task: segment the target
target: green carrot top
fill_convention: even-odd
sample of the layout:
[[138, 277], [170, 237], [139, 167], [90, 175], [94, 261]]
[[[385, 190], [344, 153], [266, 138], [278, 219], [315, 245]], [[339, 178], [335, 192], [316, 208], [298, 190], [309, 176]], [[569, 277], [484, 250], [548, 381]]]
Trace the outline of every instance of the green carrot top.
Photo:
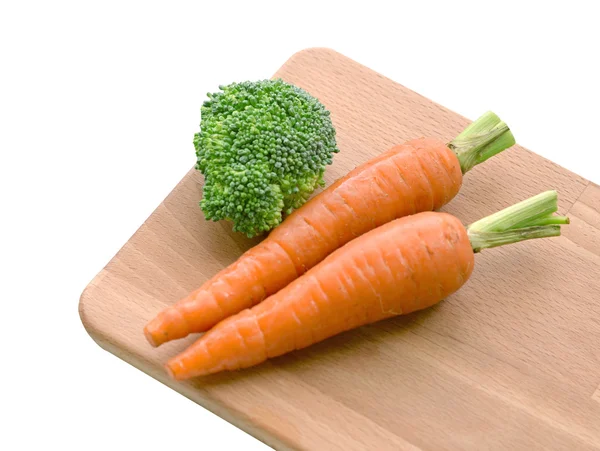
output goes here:
[[518, 242], [530, 239], [559, 236], [561, 232], [560, 224], [569, 224], [569, 217], [554, 215], [558, 208], [558, 196], [556, 191], [551, 190], [539, 194], [477, 221], [466, 227], [474, 251], [479, 252], [484, 249]]

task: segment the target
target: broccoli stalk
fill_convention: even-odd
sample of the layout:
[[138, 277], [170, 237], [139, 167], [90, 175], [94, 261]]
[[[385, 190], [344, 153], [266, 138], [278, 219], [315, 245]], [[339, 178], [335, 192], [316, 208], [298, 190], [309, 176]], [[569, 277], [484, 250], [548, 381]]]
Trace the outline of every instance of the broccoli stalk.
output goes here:
[[203, 199], [199, 202], [207, 220], [225, 220], [233, 221], [233, 229], [252, 237], [268, 231], [280, 224], [284, 213], [288, 214], [305, 203], [316, 188], [324, 184], [323, 176], [326, 166], [331, 164], [333, 154], [339, 152], [335, 139], [336, 133], [328, 110], [315, 98], [300, 88], [277, 79], [237, 83], [219, 87], [220, 92], [209, 94], [201, 109], [200, 132], [193, 136], [197, 159], [196, 167], [204, 176]]

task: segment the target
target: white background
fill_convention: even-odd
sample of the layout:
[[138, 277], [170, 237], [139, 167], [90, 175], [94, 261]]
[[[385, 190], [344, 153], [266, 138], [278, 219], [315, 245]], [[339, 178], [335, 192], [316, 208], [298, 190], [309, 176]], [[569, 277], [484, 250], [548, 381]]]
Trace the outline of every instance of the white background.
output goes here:
[[192, 139], [199, 123], [199, 108], [207, 93], [223, 83], [270, 77], [295, 51], [312, 46], [330, 47], [471, 119], [491, 108], [509, 123], [519, 143], [581, 175], [599, 182], [600, 30], [594, 2], [410, 2], [357, 2], [357, 6], [306, 1], [265, 3], [248, 1], [241, 5], [216, 0], [203, 5], [174, 2], [2, 2], [0, 8], [0, 240], [1, 338], [0, 406], [4, 419], [0, 439], [0, 449], [147, 449], [265, 450], [266, 446], [101, 349], [85, 334], [76, 309], [80, 293], [195, 162]]

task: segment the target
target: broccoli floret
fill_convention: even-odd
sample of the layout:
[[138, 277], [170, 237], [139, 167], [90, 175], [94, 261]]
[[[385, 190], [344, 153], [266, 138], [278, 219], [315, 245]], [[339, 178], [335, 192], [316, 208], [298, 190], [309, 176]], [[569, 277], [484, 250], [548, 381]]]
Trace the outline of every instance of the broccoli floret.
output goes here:
[[201, 207], [207, 219], [215, 221], [225, 219], [233, 222], [234, 229], [251, 237], [270, 230], [281, 222], [283, 213], [288, 214], [305, 203], [317, 186], [324, 185], [323, 176], [326, 166], [332, 163], [332, 156], [339, 151], [335, 139], [336, 133], [330, 118], [330, 112], [315, 98], [300, 88], [277, 79], [237, 83], [219, 87], [220, 92], [209, 94], [201, 109], [200, 132], [193, 136], [197, 159], [196, 167], [205, 177]]

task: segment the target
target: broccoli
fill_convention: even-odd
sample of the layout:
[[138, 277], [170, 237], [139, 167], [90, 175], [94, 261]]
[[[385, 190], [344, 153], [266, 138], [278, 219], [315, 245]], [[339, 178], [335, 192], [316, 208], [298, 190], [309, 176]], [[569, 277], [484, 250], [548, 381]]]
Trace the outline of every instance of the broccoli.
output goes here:
[[216, 221], [224, 219], [233, 221], [233, 229], [252, 237], [267, 232], [281, 223], [283, 214], [288, 214], [305, 203], [316, 188], [324, 185], [323, 175], [327, 165], [331, 164], [333, 154], [338, 152], [335, 130], [330, 118], [330, 113], [319, 101], [304, 90], [279, 79], [235, 83], [219, 87], [220, 92], [209, 94], [201, 109], [200, 132], [193, 136], [197, 159], [196, 168], [206, 177], [200, 206], [206, 219]]

